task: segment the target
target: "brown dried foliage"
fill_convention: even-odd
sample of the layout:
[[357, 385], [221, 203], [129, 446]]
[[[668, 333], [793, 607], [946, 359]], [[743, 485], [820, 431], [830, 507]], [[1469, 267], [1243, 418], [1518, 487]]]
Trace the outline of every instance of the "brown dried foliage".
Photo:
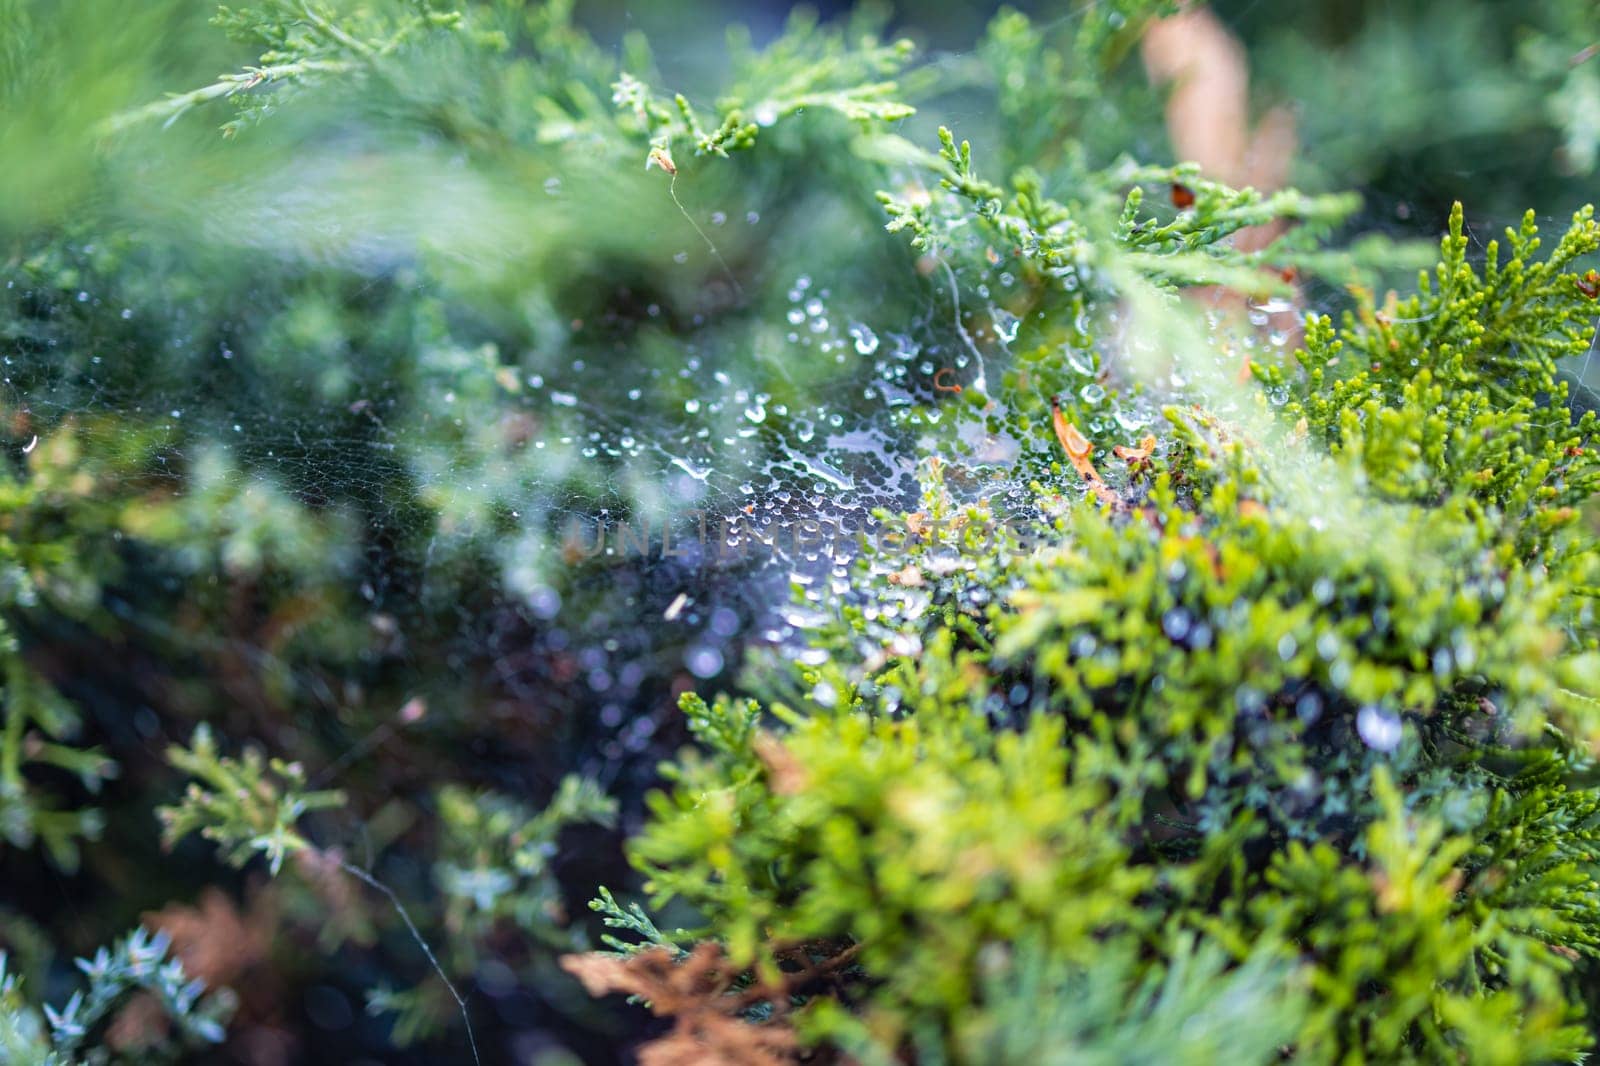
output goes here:
[[[655, 948], [630, 956], [596, 953], [566, 955], [560, 962], [595, 997], [618, 993], [641, 998], [656, 1015], [674, 1019], [672, 1031], [639, 1049], [640, 1066], [786, 1066], [799, 1060], [803, 1051], [788, 1020], [793, 996], [818, 984], [833, 981], [854, 960], [855, 946], [832, 952], [820, 962], [812, 961], [811, 952], [803, 949], [780, 953], [779, 959], [790, 966], [773, 985], [728, 962], [715, 942], [700, 942], [686, 957], [678, 958], [667, 948]], [[751, 1010], [764, 1004], [771, 1010], [764, 1022], [749, 1019]]]

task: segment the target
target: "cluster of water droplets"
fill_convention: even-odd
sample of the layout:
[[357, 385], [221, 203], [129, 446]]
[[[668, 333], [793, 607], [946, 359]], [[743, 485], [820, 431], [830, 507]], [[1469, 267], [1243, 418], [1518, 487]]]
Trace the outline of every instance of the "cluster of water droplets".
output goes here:
[[[1019, 341], [1036, 325], [1013, 272], [1003, 262], [985, 272], [939, 266], [927, 273], [921, 311], [911, 318], [872, 319], [873, 301], [800, 271], [785, 283], [775, 319], [750, 332], [755, 350], [728, 351], [704, 314], [675, 322], [659, 304], [646, 304], [639, 326], [674, 358], [629, 361], [639, 334], [619, 334], [612, 353], [581, 342], [562, 366], [512, 353], [439, 355], [436, 410], [467, 439], [521, 441], [521, 449], [467, 467], [447, 455], [429, 457], [409, 426], [386, 426], [377, 443], [410, 456], [420, 482], [529, 524], [528, 550], [560, 555], [563, 518], [583, 526], [574, 565], [614, 566], [665, 576], [658, 621], [695, 630], [684, 646], [683, 665], [694, 677], [713, 678], [731, 667], [742, 639], [784, 644], [807, 656], [802, 634], [849, 598], [894, 638], [932, 604], [927, 590], [908, 583], [889, 598], [863, 600], [855, 567], [862, 537], [880, 530], [874, 511], [912, 511], [922, 487], [918, 466], [932, 454], [964, 472], [948, 481], [957, 505], [981, 498], [1001, 517], [1033, 507], [1032, 468], [1012, 470], [1026, 446], [1059, 459], [1045, 398], [991, 396]], [[1107, 363], [1117, 358], [1121, 312], [1113, 306], [1094, 322], [1085, 310], [1073, 327], [1079, 342], [1057, 345], [1051, 357], [1084, 431], [1132, 443], [1156, 422], [1156, 400], [1113, 393]], [[553, 623], [573, 601], [560, 574], [529, 566], [516, 541], [504, 553], [507, 584], [521, 593], [532, 616]], [[597, 690], [615, 691], [625, 673], [610, 651], [585, 650]], [[971, 561], [954, 549], [923, 558], [930, 580], [957, 572]], [[989, 583], [973, 580], [963, 594], [971, 607], [997, 593]], [[1271, 300], [1251, 307], [1251, 321], [1262, 325], [1286, 309]], [[389, 415], [362, 399], [350, 410], [374, 421]], [[706, 589], [717, 573], [740, 575], [736, 588]], [[487, 394], [466, 379], [494, 363]], [[701, 221], [712, 236], [731, 219], [715, 211]], [[1173, 618], [1163, 624], [1203, 632], [1207, 623]], [[1284, 346], [1286, 335], [1239, 343]], [[173, 404], [166, 418], [182, 420], [186, 405]], [[562, 482], [587, 482], [590, 498]], [[1069, 472], [1060, 487], [1083, 491]], [[1169, 389], [1188, 384], [1174, 369]], [[553, 198], [564, 194], [558, 182], [544, 189]], [[485, 396], [497, 414], [483, 419]]]

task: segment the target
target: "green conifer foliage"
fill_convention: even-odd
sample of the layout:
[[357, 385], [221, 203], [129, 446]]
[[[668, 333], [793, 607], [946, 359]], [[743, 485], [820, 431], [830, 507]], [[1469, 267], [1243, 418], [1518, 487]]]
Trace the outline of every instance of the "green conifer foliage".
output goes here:
[[[1061, 980], [1089, 980], [1109, 952], [1126, 952], [1125, 994], [1169, 971], [1199, 935], [1245, 967], [1272, 956], [1304, 991], [1264, 1010], [1285, 1026], [1281, 1047], [1258, 1048], [1257, 1062], [1288, 1049], [1304, 1061], [1540, 1061], [1572, 1058], [1588, 1046], [1577, 975], [1600, 943], [1593, 848], [1600, 805], [1593, 774], [1600, 678], [1592, 597], [1596, 558], [1577, 511], [1593, 494], [1593, 415], [1569, 420], [1555, 362], [1585, 349], [1594, 314], [1589, 280], [1572, 265], [1600, 245], [1588, 208], [1542, 261], [1531, 219], [1479, 272], [1465, 264], [1459, 211], [1438, 267], [1416, 298], [1351, 314], [1340, 330], [1314, 317], [1294, 363], [1260, 368], [1259, 420], [1236, 423], [1197, 408], [1170, 408], [1159, 456], [1137, 462], [1115, 494], [1047, 494], [1027, 545], [988, 538], [988, 553], [933, 544], [927, 516], [952, 516], [938, 473], [904, 547], [860, 563], [872, 610], [847, 611], [815, 638], [829, 661], [804, 668], [766, 717], [754, 706], [686, 699], [684, 709], [708, 750], [681, 763], [631, 852], [657, 905], [688, 900], [733, 958], [762, 970], [795, 943], [859, 943], [857, 982], [808, 1013], [814, 1034], [891, 1057], [901, 1047], [933, 1060], [984, 1061], [967, 1030], [993, 981], [1036, 980], [1016, 944], [1045, 953]], [[884, 608], [926, 597], [934, 607], [919, 613]], [[950, 525], [991, 523], [994, 515], [971, 510]], [[1149, 1032], [1135, 1015], [1118, 1039]]]
[[[1458, 204], [1433, 250], [1349, 230], [1364, 208], [1350, 193], [1230, 187], [1175, 159], [1138, 46], [1173, 0], [1087, 0], [1040, 22], [1005, 9], [970, 50], [926, 57], [872, 8], [830, 24], [801, 11], [767, 44], [732, 32], [720, 84], [677, 86], [639, 33], [602, 45], [569, 0], [258, 0], [214, 16], [234, 51], [178, 56], [194, 87], [158, 99], [141, 88], [163, 64], [47, 19], [37, 0], [0, 0], [0, 105], [51, 94], [81, 65], [106, 71], [64, 116], [60, 158], [4, 188], [54, 187], [40, 220], [0, 205], [0, 340], [6, 344], [0, 480], [0, 859], [76, 870], [91, 846], [146, 855], [199, 834], [236, 870], [263, 866], [300, 941], [349, 952], [390, 1040], [494, 1058], [484, 997], [525, 991], [590, 1034], [618, 1028], [584, 994], [624, 993], [672, 1023], [641, 1061], [901, 1064], [1576, 1062], [1593, 1051], [1600, 930], [1599, 416], [1573, 397], [1600, 309], [1600, 224], [1587, 206], [1546, 246], [1533, 214], [1480, 246]], [[829, 503], [805, 406], [849, 395], [831, 413], [869, 422], [878, 501], [921, 495], [917, 511], [890, 513], [820, 597], [796, 568], [797, 623], [679, 704], [690, 744], [610, 796], [587, 773], [658, 728], [648, 706], [603, 745], [584, 738], [632, 669], [634, 710], [714, 675], [675, 646], [630, 663], [614, 636], [641, 617], [677, 623], [689, 594], [647, 611], [643, 578], [613, 600], [557, 527], [570, 516], [674, 520], [681, 474], [708, 507], [748, 515], [768, 493], [805, 518]], [[162, 1056], [221, 1041], [229, 1005], [166, 960], [167, 939], [139, 931], [80, 964], [88, 989], [43, 1009], [0, 954], [0, 1064], [116, 1061], [108, 1030], [129, 997], [154, 997], [173, 1023]], [[1507, 62], [1527, 76], [1446, 129], [1408, 68], [1362, 88], [1417, 100], [1352, 122], [1453, 135], [1538, 128], [1579, 174], [1595, 167], [1600, 26], [1584, 3], [1539, 0]], [[52, 647], [65, 631], [156, 664], [95, 723]], [[571, 914], [571, 847], [615, 850], [624, 834], [628, 877]], [[102, 841], [93, 797], [124, 772], [147, 846]], [[1351, 44], [1361, 70], [1389, 70], [1386, 22]], [[52, 138], [33, 120], [0, 135], [25, 151]], [[838, 345], [809, 300], [833, 284]], [[115, 850], [93, 875], [112, 880], [139, 866]]]

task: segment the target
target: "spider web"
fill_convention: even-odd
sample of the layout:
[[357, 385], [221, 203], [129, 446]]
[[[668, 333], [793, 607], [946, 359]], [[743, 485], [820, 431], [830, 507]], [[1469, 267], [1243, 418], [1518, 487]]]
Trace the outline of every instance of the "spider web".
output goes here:
[[[43, 426], [70, 420], [107, 449], [132, 426], [154, 437], [154, 461], [181, 494], [208, 480], [272, 505], [291, 501], [347, 517], [352, 538], [343, 569], [364, 608], [405, 628], [456, 629], [455, 647], [489, 647], [495, 680], [512, 699], [543, 699], [554, 680], [517, 641], [555, 648], [579, 664], [570, 699], [617, 735], [590, 753], [594, 772], [610, 776], [615, 758], [648, 748], [660, 716], [636, 713], [641, 686], [662, 670], [703, 682], [730, 683], [747, 645], [790, 646], [810, 618], [790, 605], [790, 585], [818, 604], [850, 595], [858, 535], [878, 528], [875, 512], [916, 508], [919, 461], [936, 454], [971, 466], [970, 498], [1028, 499], [1028, 486], [1008, 473], [1021, 441], [985, 430], [952, 385], [1007, 366], [1020, 324], [1005, 306], [1016, 279], [1002, 262], [978, 277], [941, 263], [895, 274], [854, 270], [803, 239], [807, 210], [776, 212], [753, 196], [683, 189], [683, 218], [658, 184], [658, 239], [680, 277], [655, 286], [679, 299], [642, 295], [611, 322], [565, 322], [546, 351], [488, 351], [467, 330], [412, 353], [422, 369], [402, 388], [350, 348], [275, 366], [272, 351], [231, 349], [229, 330], [206, 329], [205, 311], [164, 292], [145, 302], [84, 288], [71, 297], [85, 314], [127, 324], [128, 336], [42, 367], [36, 343], [7, 356], [6, 405], [31, 412]], [[479, 182], [428, 160], [431, 194], [399, 215], [348, 192], [348, 162], [335, 154], [225, 194], [255, 207], [204, 228], [205, 239], [279, 269], [335, 272], [345, 306], [430, 288], [417, 267], [441, 249], [469, 258], [503, 204]], [[720, 245], [784, 248], [782, 260], [745, 263], [735, 283], [759, 295], [742, 305], [730, 293]], [[1593, 347], [1569, 372], [1580, 406], [1600, 404]], [[338, 706], [325, 675], [301, 673], [313, 701]], [[477, 615], [455, 601], [465, 587], [497, 590]], [[555, 177], [542, 189], [541, 209], [559, 214], [565, 190]], [[160, 630], [161, 616], [127, 603], [126, 621]], [[1480, 255], [1491, 222], [1477, 218], [1468, 230]], [[1404, 223], [1378, 211], [1362, 221], [1405, 233]], [[300, 332], [339, 331], [310, 310]], [[1131, 434], [1151, 420], [1149, 408], [1121, 428]], [[630, 355], [641, 344], [665, 351], [649, 361]], [[1158, 396], [1182, 381], [1142, 380]], [[1336, 304], [1338, 293], [1315, 291], [1312, 306]], [[412, 662], [418, 683], [438, 662]], [[1213, 407], [1232, 403], [1230, 395], [1198, 396]], [[78, 245], [71, 255], [87, 263], [97, 249]], [[1122, 357], [1108, 342], [1102, 363]]]
[[[820, 611], [855, 596], [857, 538], [878, 528], [876, 512], [916, 509], [924, 460], [946, 458], [957, 498], [1026, 508], [1035, 495], [1014, 460], [1032, 442], [1018, 431], [995, 431], [952, 385], [997, 378], [1033, 336], [1009, 308], [1018, 281], [1003, 261], [988, 269], [919, 261], [884, 233], [872, 205], [843, 206], [822, 191], [788, 204], [734, 183], [678, 183], [681, 214], [662, 178], [640, 193], [657, 275], [607, 289], [604, 314], [575, 322], [559, 295], [527, 301], [495, 267], [539, 242], [568, 243], [579, 284], [596, 284], [604, 269], [583, 270], [576, 231], [590, 209], [580, 175], [556, 174], [508, 193], [497, 176], [355, 132], [269, 171], [243, 168], [181, 213], [169, 206], [132, 217], [133, 244], [161, 246], [167, 226], [186, 234], [149, 255], [148, 285], [93, 268], [106, 249], [75, 241], [62, 256], [83, 286], [15, 295], [41, 319], [87, 323], [78, 344], [44, 326], [7, 340], [0, 403], [30, 418], [18, 444], [28, 451], [68, 424], [98, 453], [145, 441], [162, 496], [199, 500], [193, 517], [216, 522], [171, 548], [149, 597], [123, 589], [109, 605], [116, 621], [174, 659], [236, 657], [280, 682], [315, 738], [263, 737], [286, 754], [320, 756], [318, 785], [333, 784], [392, 735], [389, 716], [349, 712], [354, 682], [397, 706], [411, 692], [461, 696], [447, 713], [472, 726], [464, 753], [473, 779], [524, 793], [529, 751], [635, 799], [680, 733], [672, 693], [734, 687], [750, 649], [800, 657]], [[287, 649], [260, 628], [212, 634], [174, 623], [175, 605], [234, 543], [257, 549], [295, 582], [333, 587], [320, 609], [355, 617], [383, 639], [374, 657]], [[1154, 370], [1128, 357], [1113, 329], [1100, 346], [1099, 361], [1158, 397], [1182, 396], [1227, 411], [1240, 391], [1206, 384], [1237, 365]], [[1355, 230], [1431, 236], [1444, 225], [1376, 187]], [[225, 262], [241, 295], [221, 312], [184, 279]], [[1593, 346], [1567, 369], [1579, 408], [1600, 408], [1600, 371]], [[981, 130], [988, 113], [958, 96], [941, 106], [941, 120]], [[1477, 253], [1513, 219], [1472, 211], [1468, 229]], [[1155, 423], [1153, 402], [1120, 411], [1129, 444]], [[386, 341], [350, 321], [389, 316], [408, 340]], [[197, 718], [224, 713], [232, 692], [191, 698]], [[154, 749], [162, 736], [158, 717], [141, 710], [131, 726]], [[394, 310], [412, 303], [442, 307], [438, 329]], [[1338, 310], [1345, 294], [1312, 287], [1307, 310]], [[1087, 363], [1077, 386], [1095, 418], [1095, 376]], [[862, 262], [834, 250], [853, 224]], [[1546, 212], [1540, 224], [1559, 231], [1566, 216]], [[318, 535], [293, 516], [304, 512], [326, 528]], [[487, 326], [509, 315], [522, 332]], [[1041, 396], [1033, 434], [1046, 434]]]

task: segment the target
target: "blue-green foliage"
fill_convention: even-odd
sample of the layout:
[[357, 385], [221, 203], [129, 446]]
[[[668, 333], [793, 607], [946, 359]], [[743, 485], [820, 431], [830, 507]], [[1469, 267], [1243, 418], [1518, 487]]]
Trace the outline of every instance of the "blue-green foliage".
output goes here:
[[[207, 994], [203, 981], [186, 977], [181, 962], [167, 959], [168, 937], [138, 929], [109, 948], [100, 948], [92, 957], [77, 960], [77, 967], [88, 981], [87, 988], [75, 992], [58, 1008], [46, 1004], [38, 1011], [25, 1000], [19, 977], [7, 973], [5, 952], [0, 952], [0, 1060], [11, 1066], [76, 1066], [89, 1063], [177, 1061], [188, 1049], [221, 1043], [235, 1000], [226, 988]], [[141, 1038], [119, 1044], [105, 1040], [105, 1027], [134, 994], [148, 995], [160, 1006], [174, 1030], [140, 1044]]]

